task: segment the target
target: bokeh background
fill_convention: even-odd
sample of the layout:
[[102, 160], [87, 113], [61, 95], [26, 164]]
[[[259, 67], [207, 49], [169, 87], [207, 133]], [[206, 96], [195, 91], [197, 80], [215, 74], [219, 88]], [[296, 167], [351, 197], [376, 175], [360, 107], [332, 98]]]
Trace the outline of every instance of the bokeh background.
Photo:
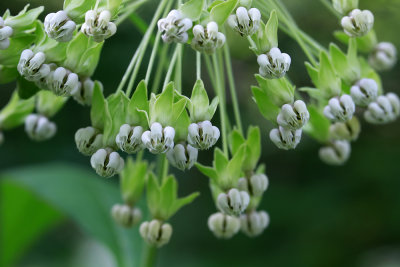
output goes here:
[[[352, 144], [352, 156], [346, 165], [341, 167], [331, 167], [319, 162], [318, 155], [319, 144], [305, 136], [297, 149], [289, 152], [278, 150], [267, 138], [271, 125], [262, 118], [251, 98], [250, 85], [256, 83], [253, 74], [257, 72], [256, 57], [246, 50], [247, 43], [235, 38], [230, 44], [243, 121], [245, 125], [261, 125], [263, 147], [262, 162], [266, 164], [266, 171], [271, 183], [260, 207], [271, 215], [271, 224], [262, 236], [252, 239], [240, 234], [228, 241], [215, 239], [207, 227], [207, 218], [215, 209], [208, 187], [208, 179], [194, 169], [187, 173], [176, 172], [180, 184], [179, 193], [185, 195], [194, 191], [200, 191], [201, 195], [193, 204], [185, 208], [172, 218], [174, 233], [170, 244], [160, 250], [158, 266], [274, 266], [293, 267], [346, 266], [377, 267], [400, 266], [400, 122], [375, 127], [364, 122], [362, 132], [358, 141]], [[18, 239], [32, 223], [47, 216], [54, 216], [54, 222], [32, 236], [21, 249], [15, 266], [113, 266], [109, 252], [91, 236], [86, 234], [72, 219], [32, 193], [30, 206], [21, 207], [19, 199], [26, 197], [28, 190], [3, 186], [1, 209], [15, 215], [18, 227], [3, 229]], [[5, 133], [5, 142], [0, 148], [0, 170], [19, 169], [29, 165], [44, 165], [57, 162], [90, 170], [89, 159], [79, 154], [75, 147], [73, 136], [78, 128], [89, 125], [89, 110], [72, 101], [54, 118], [59, 129], [56, 137], [46, 143], [34, 143], [27, 138], [22, 127]], [[108, 94], [115, 90], [142, 35], [127, 21], [118, 29], [118, 33], [105, 44], [95, 78], [101, 80]], [[302, 29], [326, 46], [334, 39], [332, 32], [339, 28], [337, 19], [327, 11], [318, 0], [283, 0]], [[400, 0], [360, 0], [361, 8], [372, 10], [376, 18], [375, 28], [379, 40], [393, 42], [400, 50]], [[282, 33], [279, 40], [281, 49], [292, 56], [292, 65], [289, 76], [298, 87], [312, 85], [304, 67], [305, 57], [295, 42]], [[8, 8], [15, 14], [28, 2], [34, 7], [45, 5], [45, 14], [62, 9], [62, 0], [7, 1], [1, 0], [0, 5], [0, 15]], [[184, 92], [188, 94], [195, 80], [193, 51], [187, 47], [184, 58]], [[385, 90], [400, 93], [400, 63], [394, 70], [381, 74]], [[0, 85], [0, 106], [5, 106], [14, 88], [14, 84]], [[140, 9], [139, 16], [149, 22], [155, 1]], [[209, 165], [213, 156], [209, 153], [200, 153], [199, 161]], [[115, 187], [117, 178], [110, 180], [101, 180], [106, 186]], [[75, 195], [72, 189], [66, 201], [75, 202]], [[3, 244], [0, 250], [6, 251], [7, 244]], [[55, 171], [54, 179], [59, 178]], [[132, 251], [135, 255], [141, 251]]]

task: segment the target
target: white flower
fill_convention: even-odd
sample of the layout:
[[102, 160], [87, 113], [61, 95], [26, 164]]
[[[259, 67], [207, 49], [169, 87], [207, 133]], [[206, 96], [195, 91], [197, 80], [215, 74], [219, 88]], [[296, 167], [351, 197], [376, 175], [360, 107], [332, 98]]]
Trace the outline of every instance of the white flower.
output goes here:
[[116, 137], [116, 143], [121, 150], [129, 154], [134, 153], [142, 149], [142, 140], [143, 128], [140, 126], [130, 126], [129, 124], [125, 124], [120, 127], [120, 130]]
[[340, 97], [335, 97], [330, 99], [328, 104], [324, 109], [324, 115], [329, 119], [336, 122], [336, 121], [345, 122], [348, 120], [352, 118], [355, 111], [355, 104], [351, 96], [345, 94]]
[[321, 160], [327, 164], [332, 165], [341, 165], [343, 164], [347, 161], [350, 156], [351, 152], [351, 146], [349, 142], [344, 140], [335, 140], [337, 141], [333, 141], [330, 145], [326, 147], [322, 147], [319, 151], [319, 156]]
[[75, 142], [78, 150], [83, 154], [88, 156], [92, 155], [102, 147], [103, 141], [102, 143], [103, 135], [98, 130], [94, 128], [89, 126], [89, 127], [79, 129], [75, 134]]
[[349, 16], [342, 17], [341, 24], [346, 34], [350, 36], [351, 37], [360, 37], [366, 35], [372, 28], [374, 24], [374, 15], [368, 10], [366, 10], [362, 11], [358, 9], [354, 9], [354, 10], [350, 12]]
[[358, 0], [333, 0], [332, 3], [335, 10], [342, 14], [346, 14], [352, 10], [356, 9], [358, 6]]
[[283, 105], [279, 114], [277, 118], [277, 123], [284, 128], [292, 130], [296, 130], [300, 129], [309, 121], [310, 117], [306, 104], [301, 100], [296, 100], [293, 105], [287, 104]]
[[227, 215], [220, 212], [211, 215], [208, 219], [208, 227], [213, 234], [218, 238], [228, 239], [234, 236], [240, 229], [240, 220], [236, 217]]
[[62, 67], [58, 67], [58, 68], [51, 72], [47, 78], [48, 89], [52, 91], [55, 95], [60, 96], [69, 96], [74, 94], [80, 90], [81, 84], [78, 75]]
[[270, 222], [270, 218], [267, 212], [263, 211], [258, 212], [254, 211], [250, 212], [251, 213], [241, 215], [240, 218], [241, 225], [241, 229], [246, 235], [250, 237], [254, 237], [259, 235], [263, 233], [263, 232], [268, 226]]
[[374, 124], [383, 124], [391, 122], [395, 120], [399, 117], [400, 113], [400, 101], [397, 95], [393, 93], [389, 93], [384, 96], [379, 96], [375, 102], [370, 103], [367, 110], [365, 111], [364, 116], [367, 122]]
[[259, 71], [260, 75], [269, 79], [277, 79], [283, 77], [289, 69], [291, 64], [291, 57], [285, 53], [281, 53], [280, 49], [275, 47], [270, 50], [267, 54], [262, 54], [258, 56], [257, 61], [260, 66]]
[[65, 11], [61, 10], [56, 13], [51, 13], [46, 16], [44, 22], [45, 31], [50, 38], [54, 39], [59, 42], [69, 42], [73, 38], [73, 34], [76, 27], [75, 22], [69, 19]]
[[128, 228], [140, 222], [142, 218], [142, 214], [141, 210], [137, 208], [133, 208], [128, 205], [124, 204], [116, 204], [112, 207], [111, 214], [112, 216], [115, 221], [121, 225]]
[[101, 176], [107, 178], [111, 177], [115, 175], [121, 171], [124, 167], [124, 161], [117, 152], [114, 151], [110, 148], [103, 148], [96, 151], [92, 156], [90, 161], [92, 168], [95, 169], [96, 173]]
[[187, 145], [180, 144], [176, 144], [173, 149], [169, 150], [166, 155], [170, 163], [177, 168], [183, 171], [185, 170], [189, 170], [196, 163], [198, 155], [198, 149], [191, 146], [192, 145], [186, 144]]
[[143, 133], [141, 138], [142, 142], [149, 151], [154, 154], [165, 153], [174, 147], [174, 143], [175, 131], [173, 127], [168, 126], [163, 129], [162, 125], [156, 122], [151, 125], [150, 130]]
[[149, 222], [143, 222], [140, 226], [139, 232], [142, 237], [144, 241], [150, 245], [158, 247], [158, 248], [168, 243], [172, 235], [173, 230], [171, 225], [167, 223], [163, 223], [160, 221], [155, 219]]
[[258, 31], [260, 24], [261, 19], [261, 15], [260, 11], [256, 8], [252, 8], [248, 10], [244, 7], [240, 7], [236, 9], [236, 14], [230, 15], [228, 19], [228, 24], [232, 29], [236, 31], [242, 36], [248, 36], [252, 35]]
[[375, 101], [378, 95], [378, 85], [375, 80], [371, 79], [368, 79], [364, 78], [365, 79], [362, 79], [353, 86], [351, 88], [351, 96], [355, 104], [359, 106], [364, 107], [371, 103], [371, 102]]
[[56, 124], [50, 121], [44, 116], [36, 114], [31, 114], [26, 117], [25, 122], [25, 130], [27, 134], [32, 140], [37, 141], [43, 141], [47, 140], [51, 138], [55, 135], [57, 129]]
[[85, 15], [85, 21], [81, 28], [81, 32], [90, 37], [93, 37], [93, 40], [97, 42], [101, 42], [115, 34], [117, 29], [116, 25], [112, 22], [110, 22], [111, 18], [111, 13], [107, 10], [102, 10], [99, 15], [95, 10], [88, 10]]
[[[94, 86], [94, 82], [89, 78], [86, 78], [86, 79], [82, 81], [81, 85], [77, 91], [73, 94], [73, 97], [79, 104], [84, 105], [90, 106], [92, 103], [92, 99]], [[99, 82], [101, 91], [103, 91], [103, 87], [101, 83], [100, 84]]]
[[295, 149], [298, 144], [300, 143], [301, 139], [302, 131], [301, 129], [297, 130], [292, 130], [286, 129], [280, 126], [279, 127], [279, 128], [272, 129], [270, 132], [269, 136], [272, 142], [279, 148], [284, 150]]
[[392, 69], [396, 64], [397, 60], [397, 50], [395, 46], [391, 43], [387, 42], [382, 42], [378, 44], [377, 44], [373, 51], [371, 53], [369, 57], [369, 64], [375, 69], [379, 71], [383, 71]]
[[50, 68], [49, 75], [43, 77], [35, 81], [35, 85], [39, 88], [45, 90], [49, 90], [48, 83], [48, 78], [51, 73], [55, 71], [58, 67], [57, 65], [53, 63], [48, 63], [50, 64], [45, 64]]
[[211, 147], [217, 142], [220, 136], [220, 132], [218, 128], [217, 127], [212, 125], [210, 121], [204, 121], [196, 124], [197, 123], [192, 123], [188, 128], [188, 136], [187, 140], [190, 145], [201, 150], [209, 149]]
[[158, 21], [158, 28], [162, 35], [163, 41], [167, 43], [175, 42], [182, 43], [186, 43], [188, 40], [188, 35], [187, 31], [191, 28], [193, 24], [191, 19], [182, 17], [184, 16], [180, 11], [176, 10], [169, 11], [168, 17], [163, 18]]
[[3, 18], [0, 15], [0, 50], [4, 50], [8, 48], [10, 44], [10, 42], [9, 37], [13, 34], [13, 30], [10, 26], [6, 26], [5, 27]]
[[28, 49], [27, 49], [22, 52], [17, 68], [20, 74], [26, 79], [30, 81], [38, 81], [42, 78], [47, 76], [50, 72], [50, 68], [48, 64], [44, 64], [46, 57], [44, 53], [42, 52], [35, 53]]
[[245, 191], [239, 191], [239, 190], [235, 188], [228, 190], [228, 193], [221, 193], [218, 195], [217, 202], [217, 206], [220, 210], [222, 212], [229, 215], [234, 215], [236, 216], [244, 212], [249, 204], [250, 200], [249, 194]]
[[268, 177], [264, 174], [254, 174], [250, 177], [249, 181], [247, 178], [240, 178], [238, 182], [238, 189], [242, 191], [246, 191], [250, 193], [250, 195], [258, 197], [263, 195], [263, 194], [267, 189], [269, 184]]
[[218, 24], [212, 21], [208, 23], [206, 29], [201, 25], [197, 25], [193, 27], [193, 31], [194, 37], [191, 43], [192, 48], [200, 52], [204, 52], [208, 54], [213, 54], [216, 50], [220, 48], [224, 45], [226, 38], [224, 34], [218, 31]]
[[353, 118], [345, 122], [337, 122], [331, 125], [329, 129], [330, 133], [330, 137], [335, 140], [340, 140], [355, 141], [358, 137], [361, 130], [361, 126], [359, 121], [356, 116], [353, 116]]

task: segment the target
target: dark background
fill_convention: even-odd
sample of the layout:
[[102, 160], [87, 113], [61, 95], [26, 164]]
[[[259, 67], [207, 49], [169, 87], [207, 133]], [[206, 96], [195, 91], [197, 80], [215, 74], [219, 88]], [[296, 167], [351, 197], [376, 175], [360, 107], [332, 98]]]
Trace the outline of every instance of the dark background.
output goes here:
[[[271, 183], [259, 209], [267, 210], [271, 217], [271, 224], [262, 236], [252, 239], [240, 234], [228, 241], [214, 239], [206, 224], [207, 218], [215, 209], [208, 188], [208, 180], [195, 169], [187, 173], [176, 172], [182, 195], [197, 190], [201, 192], [201, 197], [172, 218], [174, 233], [171, 243], [160, 251], [159, 266], [372, 266], [400, 266], [400, 153], [400, 126], [398, 122], [382, 126], [367, 125], [363, 120], [362, 132], [357, 142], [352, 144], [352, 155], [346, 166], [332, 167], [322, 164], [318, 158], [319, 145], [305, 135], [297, 150], [288, 152], [279, 150], [269, 141], [268, 132], [272, 126], [261, 116], [251, 98], [250, 85], [256, 83], [253, 74], [257, 72], [256, 58], [246, 49], [247, 43], [235, 40], [230, 43], [233, 55], [233, 64], [244, 125], [261, 125], [263, 145], [262, 162], [266, 164], [266, 171]], [[34, 143], [27, 138], [22, 127], [5, 133], [5, 142], [0, 149], [0, 170], [29, 165], [60, 161], [90, 168], [88, 159], [79, 154], [75, 147], [73, 136], [78, 128], [89, 125], [89, 110], [72, 101], [54, 118], [59, 130], [55, 138], [45, 143]], [[27, 252], [21, 261], [21, 266], [59, 266], [77, 252], [75, 248], [91, 242], [71, 220], [67, 219], [43, 235]], [[114, 92], [142, 35], [127, 21], [118, 28], [118, 33], [105, 43], [99, 65], [94, 77], [102, 81], [106, 94]], [[334, 40], [332, 32], [339, 28], [338, 21], [317, 0], [284, 0], [300, 27], [324, 45]], [[400, 0], [361, 0], [361, 8], [373, 11], [376, 20], [375, 27], [379, 40], [393, 42], [400, 49], [400, 37], [398, 33], [400, 26]], [[292, 56], [292, 66], [289, 72], [290, 77], [298, 87], [312, 85], [304, 67], [305, 57], [295, 42], [281, 33], [279, 41], [281, 49]], [[184, 91], [188, 96], [195, 79], [195, 63], [192, 50], [187, 46], [184, 58]], [[394, 70], [381, 74], [385, 90], [400, 93], [399, 79], [400, 63]], [[62, 9], [62, 1], [30, 1], [32, 7], [45, 5], [45, 14]], [[0, 15], [9, 7], [13, 15], [20, 11], [27, 1], [0, 1]], [[0, 106], [6, 104], [14, 88], [14, 83], [0, 86]], [[152, 10], [150, 3], [140, 10], [140, 16], [149, 22]], [[211, 164], [212, 152], [201, 152], [199, 158], [200, 163]], [[103, 252], [94, 249], [94, 254]]]

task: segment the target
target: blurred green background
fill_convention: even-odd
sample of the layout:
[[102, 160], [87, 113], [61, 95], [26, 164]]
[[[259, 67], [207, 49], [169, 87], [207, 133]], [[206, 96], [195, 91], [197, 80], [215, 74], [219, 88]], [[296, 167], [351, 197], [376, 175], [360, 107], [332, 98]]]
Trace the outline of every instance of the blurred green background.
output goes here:
[[[344, 167], [328, 167], [318, 160], [319, 145], [305, 135], [297, 150], [288, 152], [278, 150], [267, 138], [271, 126], [262, 118], [251, 98], [250, 85], [256, 83], [253, 74], [257, 72], [256, 58], [246, 49], [247, 43], [234, 38], [231, 44], [235, 76], [244, 125], [261, 125], [263, 133], [263, 158], [270, 184], [260, 207], [271, 215], [271, 224], [262, 236], [252, 239], [240, 234], [228, 241], [215, 239], [207, 227], [207, 218], [215, 209], [208, 187], [208, 180], [194, 169], [187, 173], [176, 172], [179, 182], [181, 195], [198, 190], [202, 194], [193, 204], [179, 212], [171, 221], [175, 231], [170, 244], [160, 250], [158, 266], [317, 266], [354, 266], [367, 267], [400, 266], [400, 126], [399, 122], [382, 126], [373, 126], [363, 123], [363, 131], [358, 141], [352, 144], [352, 157]], [[57, 136], [46, 143], [34, 143], [27, 138], [22, 127], [5, 133], [5, 142], [0, 149], [0, 171], [7, 172], [0, 187], [1, 201], [0, 205], [3, 223], [0, 227], [0, 250], [5, 258], [14, 247], [16, 262], [13, 266], [115, 266], [110, 253], [98, 240], [104, 241], [111, 230], [125, 237], [132, 235], [112, 224], [108, 216], [108, 209], [118, 197], [116, 179], [104, 180], [96, 177], [90, 169], [89, 159], [79, 154], [75, 147], [73, 136], [78, 128], [89, 125], [89, 110], [71, 101], [55, 118], [58, 128]], [[127, 22], [118, 28], [118, 34], [105, 43], [99, 66], [94, 76], [104, 83], [106, 94], [115, 90], [141, 37], [133, 25]], [[334, 40], [332, 32], [340, 27], [337, 20], [316, 0], [284, 0], [300, 27], [324, 45]], [[393, 42], [400, 50], [400, 0], [360, 0], [361, 8], [373, 10], [376, 20], [375, 27], [379, 40]], [[292, 56], [292, 65], [289, 75], [298, 87], [311, 85], [304, 66], [305, 57], [295, 42], [282, 34], [279, 41], [281, 49]], [[45, 14], [62, 9], [62, 0], [31, 0], [0, 1], [0, 15], [8, 8], [15, 14], [29, 1], [33, 7], [45, 5]], [[184, 59], [184, 90], [187, 95], [194, 82], [194, 53], [187, 47]], [[395, 69], [382, 75], [385, 90], [400, 93], [400, 63]], [[0, 107], [7, 103], [15, 84], [0, 86]], [[140, 9], [139, 16], [148, 21], [154, 6], [150, 3]], [[212, 157], [211, 151], [199, 154], [199, 162], [210, 164]], [[135, 259], [141, 252], [138, 246], [130, 252]], [[123, 248], [128, 249], [121, 240], [113, 240]], [[106, 221], [109, 228], [102, 228]], [[4, 244], [6, 239], [14, 242]], [[28, 165], [37, 165], [32, 170]], [[99, 238], [96, 234], [107, 235]]]

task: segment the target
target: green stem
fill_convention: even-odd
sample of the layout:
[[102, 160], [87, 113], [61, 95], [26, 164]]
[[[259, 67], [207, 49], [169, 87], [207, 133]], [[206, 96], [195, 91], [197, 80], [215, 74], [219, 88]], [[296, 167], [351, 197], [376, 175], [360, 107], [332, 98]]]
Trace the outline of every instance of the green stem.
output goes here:
[[146, 85], [148, 84], [151, 74], [154, 63], [154, 62], [157, 52], [158, 47], [160, 42], [161, 36], [161, 32], [159, 31], [156, 36], [155, 44], [154, 45], [151, 54], [148, 66], [146, 73], [145, 79]]
[[167, 68], [165, 65], [167, 57], [168, 50], [169, 46], [168, 45], [164, 45], [162, 49], [160, 57], [161, 57], [160, 62], [157, 67], [156, 72], [155, 78], [154, 78], [152, 87], [151, 91], [152, 93], [156, 93], [159, 91], [159, 87], [161, 82], [161, 78], [163, 73], [163, 69], [165, 66], [165, 70]]
[[342, 17], [342, 16], [338, 11], [334, 9], [330, 2], [331, 1], [325, 0], [320, 0], [321, 3], [334, 15], [339, 19], [343, 18]]
[[121, 91], [125, 85], [133, 68], [134, 68], [135, 64], [136, 61], [138, 56], [141, 49], [140, 49], [143, 43], [143, 38], [142, 41], [139, 45], [139, 46], [135, 52], [128, 66], [128, 67], [125, 72], [117, 89], [117, 91]]
[[161, 181], [161, 183], [165, 180], [168, 175], [169, 163], [165, 154], [160, 154], [158, 157], [158, 173], [159, 181]]
[[135, 2], [128, 5], [125, 9], [126, 11], [119, 16], [115, 22], [116, 26], [120, 25], [123, 21], [124, 21], [134, 12], [142, 5], [148, 1], [149, 0], [139, 0]]
[[199, 80], [201, 79], [201, 54], [200, 52], [196, 52], [196, 79]]
[[172, 58], [166, 75], [164, 81], [163, 88], [163, 90], [171, 79], [172, 73], [172, 72], [175, 66], [177, 60], [179, 48], [178, 50], [178, 45], [177, 44]]
[[175, 71], [175, 76], [174, 80], [175, 82], [175, 86], [178, 92], [182, 93], [182, 66], [183, 48], [184, 48], [183, 44], [178, 44], [178, 48], [177, 46], [178, 52], [177, 61]]
[[141, 266], [144, 267], [151, 267], [155, 266], [156, 259], [157, 253], [157, 248], [154, 246], [146, 245], [144, 249], [144, 254], [143, 252], [144, 257]]

